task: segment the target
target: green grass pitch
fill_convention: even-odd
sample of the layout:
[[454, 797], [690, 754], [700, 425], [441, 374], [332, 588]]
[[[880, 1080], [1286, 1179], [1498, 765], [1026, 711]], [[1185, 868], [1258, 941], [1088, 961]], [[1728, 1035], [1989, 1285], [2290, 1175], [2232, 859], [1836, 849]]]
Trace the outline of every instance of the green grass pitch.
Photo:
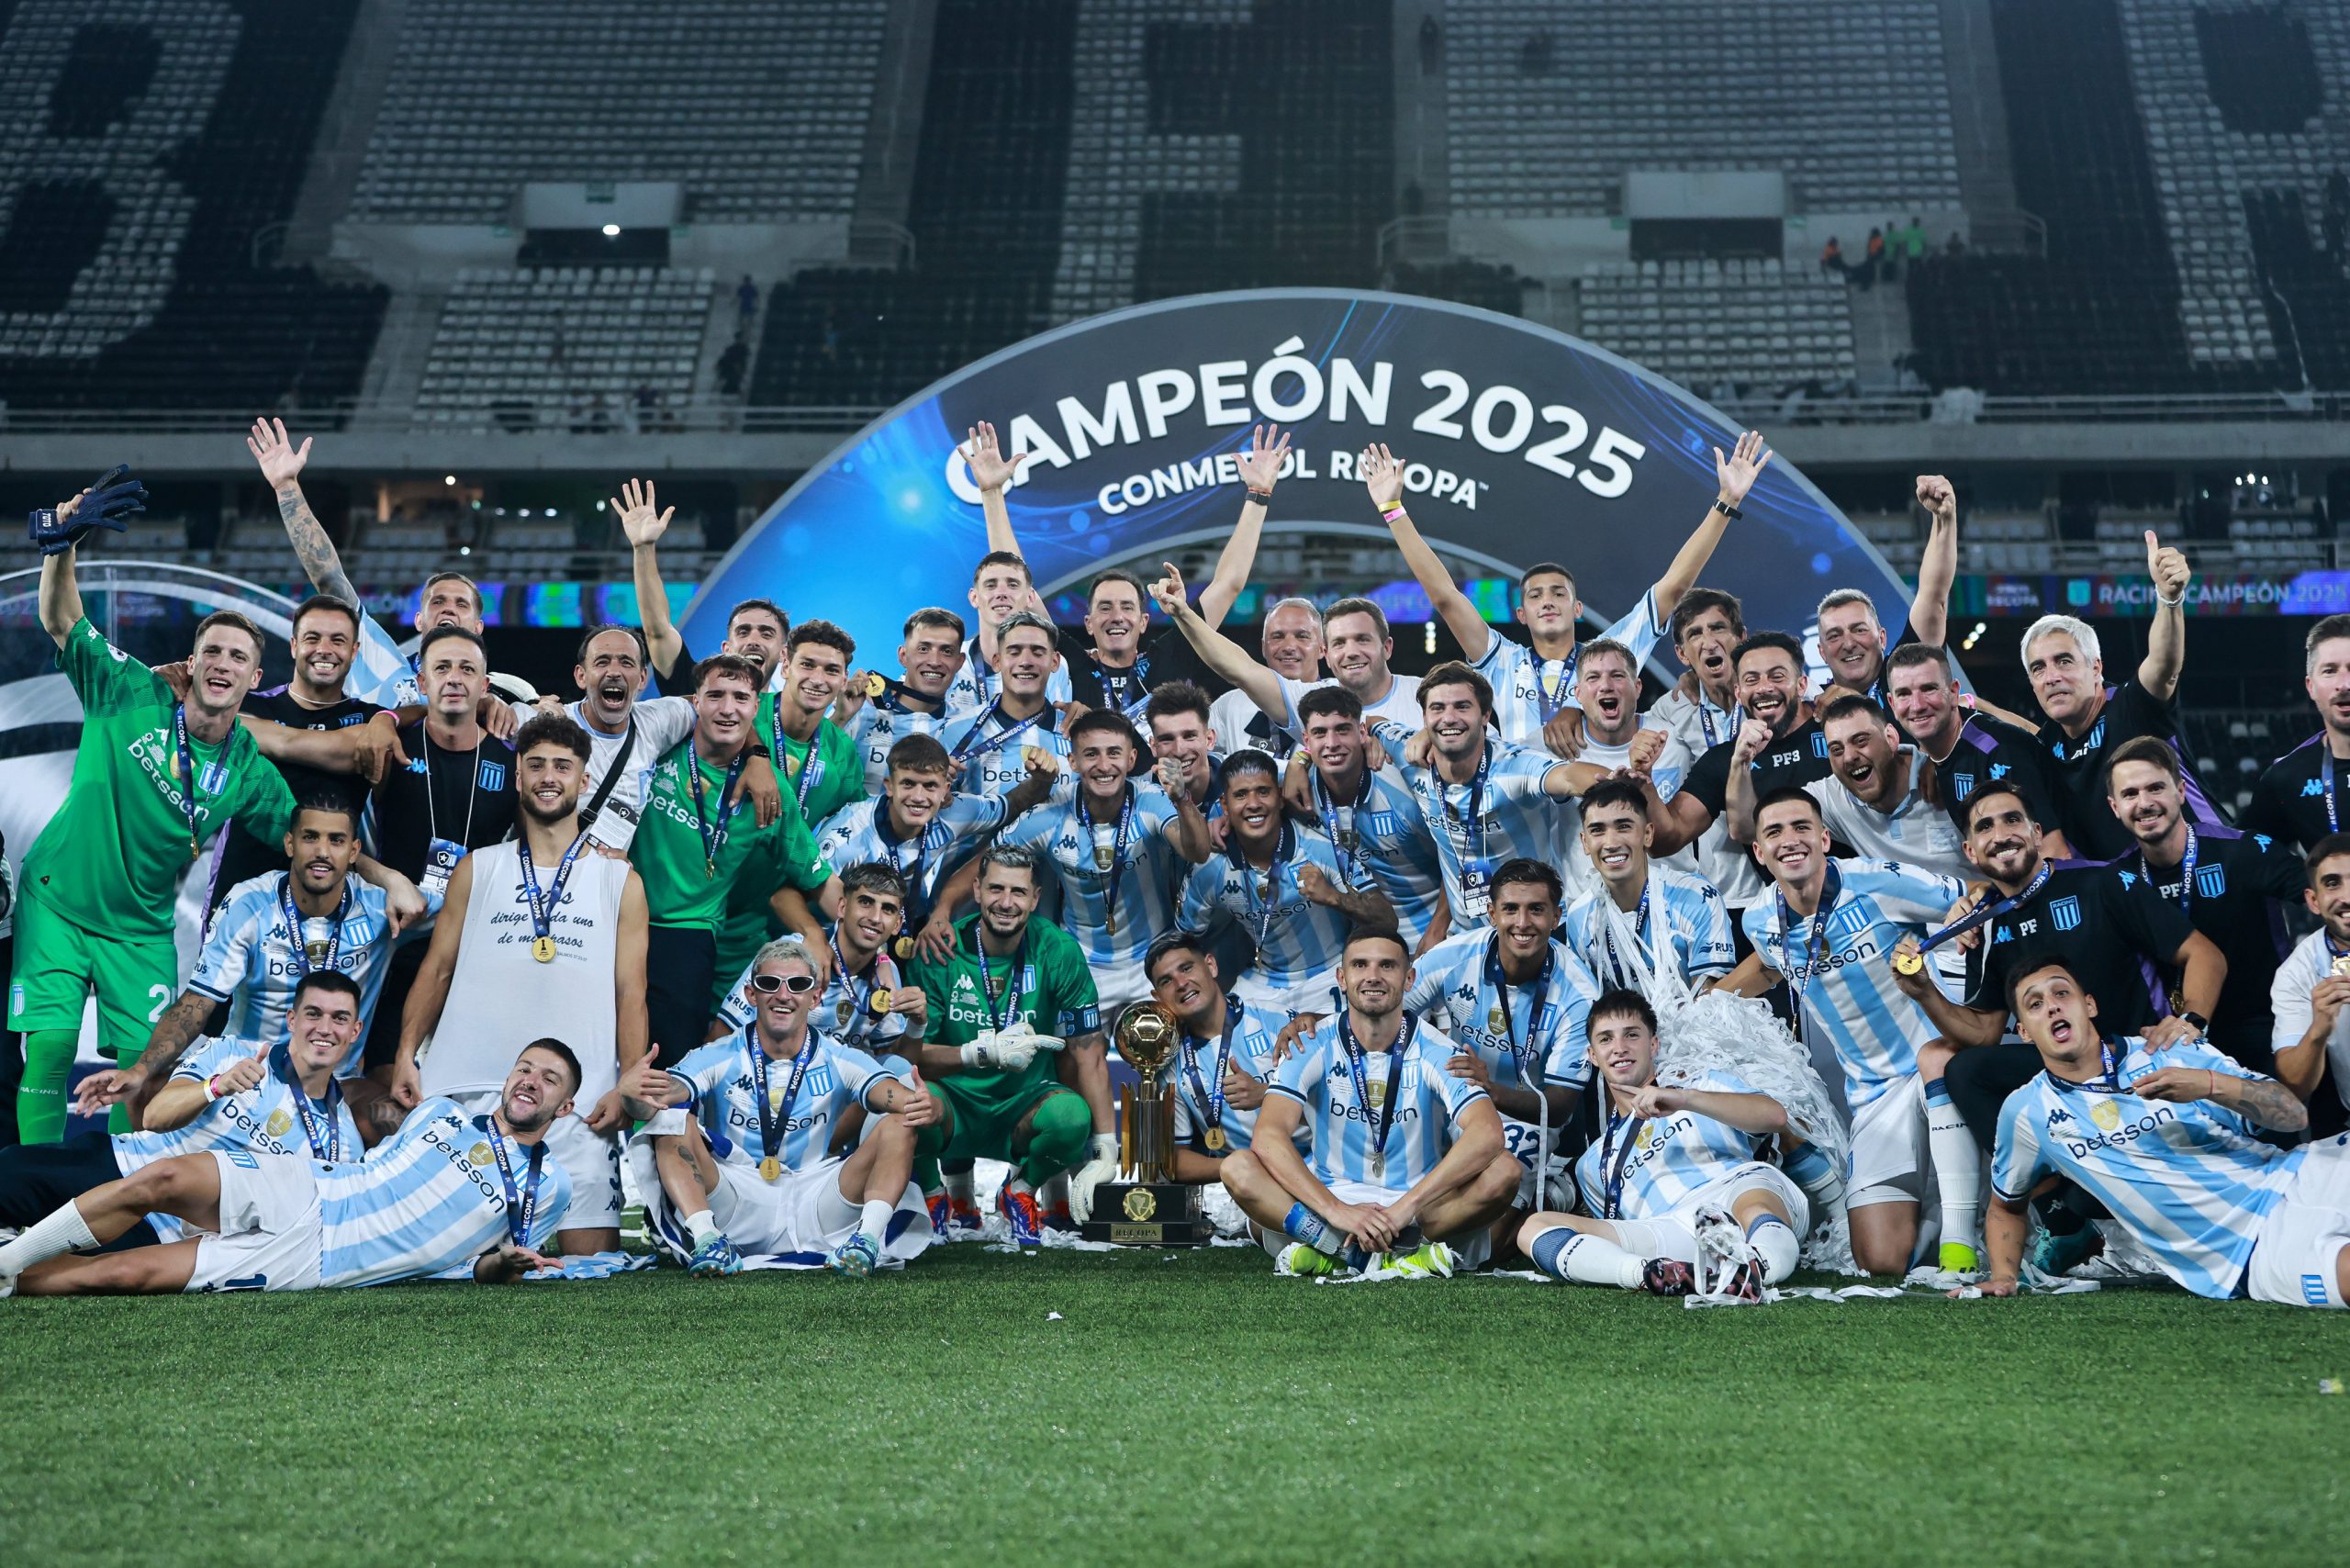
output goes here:
[[1259, 1251], [1008, 1256], [960, 1245], [867, 1282], [775, 1274], [697, 1282], [672, 1270], [599, 1283], [413, 1287], [286, 1296], [0, 1303], [0, 1559], [16, 1563], [822, 1562], [856, 1560], [1046, 1565], [1257, 1562], [2309, 1562], [2340, 1560], [2350, 1462], [2350, 1397], [2320, 1394], [2320, 1379], [2350, 1379], [2350, 1319], [2143, 1288], [2007, 1303], [1876, 1302], [1693, 1312], [1643, 1296], [1482, 1279], [1341, 1287], [1272, 1278]]

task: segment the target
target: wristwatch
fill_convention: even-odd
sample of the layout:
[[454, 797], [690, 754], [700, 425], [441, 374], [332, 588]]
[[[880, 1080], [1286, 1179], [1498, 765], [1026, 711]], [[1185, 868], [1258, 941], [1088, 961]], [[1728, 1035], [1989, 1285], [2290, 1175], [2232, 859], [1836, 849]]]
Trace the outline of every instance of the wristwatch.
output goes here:
[[2199, 1035], [2208, 1033], [2209, 1020], [2205, 1015], [2192, 1010], [2181, 1008], [2173, 1015], [2193, 1027]]
[[1712, 510], [1720, 513], [1731, 521], [1742, 520], [1742, 510], [1738, 507], [1726, 502], [1718, 497], [1712, 504]]

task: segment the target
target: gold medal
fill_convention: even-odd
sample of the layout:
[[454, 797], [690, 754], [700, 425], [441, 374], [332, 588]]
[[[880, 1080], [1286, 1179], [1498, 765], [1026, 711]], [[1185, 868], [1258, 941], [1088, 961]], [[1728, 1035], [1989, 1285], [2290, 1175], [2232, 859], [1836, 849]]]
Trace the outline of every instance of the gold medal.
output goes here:
[[1926, 965], [1923, 954], [1908, 948], [1896, 951], [1892, 958], [1892, 967], [1897, 973], [1907, 976], [1913, 976], [1921, 972]]
[[894, 940], [891, 945], [892, 955], [898, 961], [902, 962], [912, 959], [915, 956], [916, 945], [915, 937], [901, 935]]
[[780, 1160], [772, 1155], [761, 1159], [758, 1170], [762, 1180], [769, 1183], [778, 1182], [782, 1168]]
[[706, 879], [714, 878], [716, 868], [714, 857], [705, 857], [705, 874]]
[[1501, 1034], [1507, 1032], [1509, 1023], [1508, 1014], [1503, 1006], [1496, 1004], [1489, 1011], [1488, 1021], [1489, 1033]]
[[1108, 906], [1105, 910], [1104, 930], [1106, 935], [1113, 936], [1116, 935], [1118, 923], [1115, 906]]
[[888, 988], [876, 987], [871, 991], [868, 1000], [868, 1010], [878, 1017], [886, 1016], [890, 1014], [893, 999], [893, 992]]
[[532, 946], [532, 955], [534, 960], [543, 964], [552, 962], [556, 955], [556, 945], [552, 935], [541, 935], [535, 938]]
[[878, 699], [883, 696], [887, 689], [888, 683], [885, 677], [877, 672], [868, 673], [864, 685], [865, 695], [869, 699]]
[[1227, 1142], [1226, 1136], [1222, 1127], [1210, 1127], [1205, 1133], [1203, 1139], [1206, 1148], [1213, 1153], [1220, 1153], [1225, 1148]]
[[2331, 965], [2331, 973], [2336, 978], [2350, 978], [2350, 953], [2333, 958]]

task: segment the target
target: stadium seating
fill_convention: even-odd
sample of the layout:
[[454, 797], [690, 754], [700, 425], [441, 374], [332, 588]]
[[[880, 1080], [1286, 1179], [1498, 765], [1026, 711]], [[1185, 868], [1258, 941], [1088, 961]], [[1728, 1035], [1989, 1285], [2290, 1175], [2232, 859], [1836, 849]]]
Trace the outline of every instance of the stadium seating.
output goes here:
[[1533, 0], [1450, 7], [1445, 17], [1443, 45], [1450, 193], [1455, 212], [1502, 217], [1599, 215], [1615, 211], [1621, 177], [1629, 170], [1779, 169], [1790, 178], [1802, 210], [1901, 212], [1958, 206], [1959, 186], [1942, 40], [1934, 0], [1873, 0], [1869, 5], [1821, 5], [1803, 0], [1647, 0], [1636, 5], [1560, 5]]
[[643, 427], [690, 398], [715, 285], [711, 269], [554, 267], [532, 269], [466, 269], [447, 297], [417, 398], [420, 414], [437, 425], [518, 429], [616, 428], [631, 420]]
[[495, 223], [506, 220], [518, 188], [528, 181], [679, 181], [687, 189], [688, 219], [722, 222], [849, 215], [889, 9], [883, 0], [688, 0], [655, 8], [621, 0], [569, 0], [558, 8], [520, 0], [408, 0], [384, 107], [372, 133], [352, 211], [357, 218], [383, 222]]
[[1808, 383], [1849, 382], [1856, 374], [1850, 294], [1844, 284], [1810, 267], [1785, 268], [1777, 260], [1716, 262], [1673, 261], [1613, 264], [1595, 269], [1580, 282], [1582, 335], [1649, 368], [1694, 386], [1709, 386], [1718, 381], [1772, 390]]

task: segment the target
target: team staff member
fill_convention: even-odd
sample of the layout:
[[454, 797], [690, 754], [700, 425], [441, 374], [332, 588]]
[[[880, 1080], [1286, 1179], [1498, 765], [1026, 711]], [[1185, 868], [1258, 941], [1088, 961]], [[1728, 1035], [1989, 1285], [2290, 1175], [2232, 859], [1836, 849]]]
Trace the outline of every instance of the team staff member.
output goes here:
[[[1321, 610], [1307, 599], [1292, 597], [1277, 600], [1264, 614], [1259, 641], [1265, 668], [1309, 691], [1331, 684], [1323, 673], [1324, 622]], [[1286, 761], [1297, 744], [1296, 738], [1259, 708], [1248, 692], [1236, 688], [1216, 698], [1210, 708], [1213, 749], [1227, 754], [1249, 745]]]
[[2301, 850], [2310, 850], [2350, 819], [2350, 614], [2333, 614], [2319, 619], [2306, 635], [2304, 689], [2319, 713], [2320, 728], [2315, 735], [2270, 765], [2255, 783], [2252, 801], [2242, 815], [2241, 827], [2247, 834], [2265, 834]]
[[1963, 842], [1969, 801], [1979, 788], [2001, 782], [2021, 794], [2034, 819], [2046, 826], [2041, 851], [2050, 860], [2073, 857], [2058, 823], [2061, 795], [2049, 754], [2033, 732], [2009, 720], [1969, 707], [1959, 688], [1946, 649], [1911, 641], [1896, 649], [1886, 663], [1885, 706], [1936, 770], [1934, 794]]
[[[26, 1066], [16, 1105], [19, 1134], [27, 1143], [54, 1143], [62, 1137], [67, 1107], [63, 1090], [78, 1045], [85, 997], [95, 993], [101, 1045], [126, 1069], [139, 1058], [153, 1020], [178, 991], [173, 908], [180, 880], [231, 818], [249, 834], [282, 841], [292, 818], [294, 800], [284, 778], [238, 722], [240, 707], [259, 675], [263, 650], [260, 630], [235, 611], [215, 611], [196, 627], [189, 692], [183, 702], [153, 670], [110, 644], [87, 619], [75, 580], [75, 547], [70, 543], [42, 560], [38, 613], [84, 714], [70, 790], [23, 859], [7, 1026], [25, 1035]], [[85, 504], [93, 522], [123, 503], [121, 491], [101, 490], [70, 498], [55, 509], [59, 526], [69, 527]], [[129, 1131], [128, 1113], [118, 1109], [116, 1131]]]
[[643, 784], [645, 814], [632, 843], [631, 860], [643, 876], [648, 912], [647, 1003], [652, 1047], [665, 1067], [705, 1041], [714, 1004], [719, 930], [731, 902], [758, 898], [813, 947], [822, 947], [823, 933], [805, 906], [794, 907], [781, 895], [788, 889], [811, 895], [827, 917], [839, 912], [837, 883], [796, 810], [762, 828], [741, 798], [739, 783], [755, 744], [758, 667], [736, 655], [721, 653], [696, 666], [696, 732], [655, 762]]

